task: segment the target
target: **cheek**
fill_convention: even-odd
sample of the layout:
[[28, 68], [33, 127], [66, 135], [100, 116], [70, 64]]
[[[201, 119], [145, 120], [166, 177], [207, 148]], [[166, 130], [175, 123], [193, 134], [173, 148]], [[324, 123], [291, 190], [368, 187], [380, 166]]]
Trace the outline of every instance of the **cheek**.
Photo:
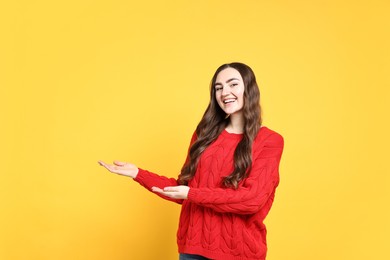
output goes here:
[[243, 100], [244, 98], [244, 89], [240, 90], [242, 89], [238, 90], [236, 95]]
[[214, 96], [217, 103], [220, 103], [220, 99], [218, 94], [216, 93]]
[[245, 102], [244, 99], [244, 89], [242, 89], [239, 94], [239, 98], [241, 102], [240, 103], [241, 107], [244, 107]]
[[222, 105], [222, 101], [220, 97], [220, 95], [216, 94], [215, 95], [215, 99], [216, 103], [220, 108]]

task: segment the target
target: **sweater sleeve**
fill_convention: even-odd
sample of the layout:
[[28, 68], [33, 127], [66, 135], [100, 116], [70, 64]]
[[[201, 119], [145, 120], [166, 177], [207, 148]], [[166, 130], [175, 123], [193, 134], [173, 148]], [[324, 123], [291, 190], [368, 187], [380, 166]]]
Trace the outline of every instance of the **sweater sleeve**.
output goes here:
[[252, 164], [252, 169], [248, 177], [241, 183], [237, 189], [215, 188], [190, 188], [188, 196], [188, 200], [197, 204], [214, 209], [219, 212], [227, 212], [239, 214], [252, 214], [257, 212], [263, 207], [275, 190], [279, 182], [279, 165], [284, 145], [284, 141], [281, 135], [277, 133], [273, 133], [265, 140], [260, 152]]
[[[163, 189], [164, 187], [171, 186], [177, 186], [179, 185], [176, 178], [170, 178], [153, 173], [143, 169], [139, 168], [139, 172], [134, 180], [144, 187], [148, 190], [151, 191], [152, 187], [157, 187]], [[167, 200], [182, 204], [183, 200], [181, 199], [173, 199], [162, 195], [157, 193], [154, 193], [157, 195]], [[189, 147], [195, 142], [196, 138], [197, 138], [195, 133], [194, 133], [191, 139], [190, 145]], [[189, 156], [189, 148], [188, 150], [186, 161], [187, 163]]]
[[[157, 187], [163, 189], [164, 187], [171, 186], [177, 186], [178, 184], [176, 179], [174, 178], [170, 178], [153, 173], [146, 170], [139, 168], [139, 172], [134, 180], [144, 187], [148, 190], [151, 191], [152, 187]], [[163, 196], [157, 193], [153, 193], [167, 200], [175, 202], [181, 204], [183, 200], [168, 198], [170, 197]]]

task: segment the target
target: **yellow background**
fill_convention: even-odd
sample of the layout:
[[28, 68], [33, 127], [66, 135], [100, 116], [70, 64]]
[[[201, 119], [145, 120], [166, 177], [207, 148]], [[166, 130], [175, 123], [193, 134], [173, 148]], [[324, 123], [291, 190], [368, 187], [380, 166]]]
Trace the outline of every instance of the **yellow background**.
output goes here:
[[0, 111], [1, 119], [0, 259], [177, 259], [175, 237], [180, 207], [149, 193], [130, 179], [111, 174], [97, 165], [97, 160], [124, 160], [167, 176], [177, 176], [184, 159], [189, 140], [207, 105], [209, 82], [214, 71], [222, 63], [240, 61], [249, 64], [255, 72], [261, 87], [264, 124], [282, 134], [285, 139], [285, 149], [280, 169], [281, 181], [273, 208], [266, 221], [268, 228], [269, 260], [373, 260], [389, 259], [389, 127], [390, 47], [389, 22], [390, 5], [388, 1], [303, 1], [239, 1], [235, 0], [167, 1], [38, 1], [2, 1], [0, 5]]

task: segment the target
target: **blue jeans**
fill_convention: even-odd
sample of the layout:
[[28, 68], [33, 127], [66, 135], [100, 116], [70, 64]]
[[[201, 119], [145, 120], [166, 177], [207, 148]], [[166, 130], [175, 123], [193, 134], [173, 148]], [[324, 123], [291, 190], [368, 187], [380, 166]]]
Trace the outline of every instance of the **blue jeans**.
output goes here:
[[209, 260], [209, 259], [199, 255], [189, 254], [180, 254], [179, 259], [180, 260]]

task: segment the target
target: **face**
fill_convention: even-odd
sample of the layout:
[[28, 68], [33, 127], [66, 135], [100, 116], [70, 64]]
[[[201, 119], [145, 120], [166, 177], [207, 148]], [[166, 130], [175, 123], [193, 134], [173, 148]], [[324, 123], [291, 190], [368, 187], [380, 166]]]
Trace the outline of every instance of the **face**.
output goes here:
[[236, 69], [232, 68], [227, 68], [218, 73], [216, 78], [215, 85], [215, 96], [218, 103], [221, 108], [226, 114], [230, 115], [237, 114], [241, 114], [244, 103], [243, 94], [244, 96], [244, 89], [245, 89], [243, 80], [240, 74]]

